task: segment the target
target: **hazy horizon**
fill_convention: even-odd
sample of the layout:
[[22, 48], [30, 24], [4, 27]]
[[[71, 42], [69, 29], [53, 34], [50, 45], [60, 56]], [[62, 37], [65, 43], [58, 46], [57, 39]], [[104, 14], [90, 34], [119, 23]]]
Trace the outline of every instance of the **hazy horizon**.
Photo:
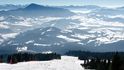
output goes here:
[[27, 0], [22, 0], [24, 1], [20, 0], [16, 1], [18, 0], [3, 0], [5, 1], [1, 0], [0, 1], [0, 5], [11, 4], [18, 5], [22, 5], [34, 3], [42, 5], [57, 6], [70, 6], [71, 5], [78, 6], [93, 5], [104, 7], [119, 7], [124, 6], [123, 3], [124, 5], [124, 0], [123, 1], [121, 0], [108, 0], [110, 1], [106, 0], [101, 0], [103, 1], [99, 0], [75, 0], [77, 1], [71, 0], [65, 0], [61, 1], [55, 0], [29, 0], [31, 1]]

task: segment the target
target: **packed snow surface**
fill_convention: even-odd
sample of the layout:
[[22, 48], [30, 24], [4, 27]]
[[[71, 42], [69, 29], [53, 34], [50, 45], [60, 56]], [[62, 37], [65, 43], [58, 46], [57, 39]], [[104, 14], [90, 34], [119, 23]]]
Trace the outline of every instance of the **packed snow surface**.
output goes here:
[[0, 70], [86, 70], [82, 67], [81, 66], [80, 64], [84, 62], [80, 60], [79, 61], [77, 57], [66, 56], [62, 56], [61, 59], [62, 60], [58, 60], [44, 61], [37, 61], [23, 62], [15, 64], [11, 64], [1, 63], [0, 66]]

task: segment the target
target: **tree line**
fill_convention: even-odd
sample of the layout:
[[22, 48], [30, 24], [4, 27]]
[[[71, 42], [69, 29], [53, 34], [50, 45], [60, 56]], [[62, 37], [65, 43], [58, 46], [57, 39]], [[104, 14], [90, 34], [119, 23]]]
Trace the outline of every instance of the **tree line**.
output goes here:
[[119, 55], [120, 54], [116, 52], [114, 56], [113, 55], [112, 59], [103, 59], [95, 58], [95, 57], [91, 59], [86, 59], [84, 60], [84, 64], [80, 64], [87, 69], [91, 69], [100, 70], [124, 70], [124, 57], [122, 57]]
[[41, 53], [31, 53], [23, 52], [19, 52], [21, 53], [17, 53], [6, 55], [0, 55], [0, 63], [8, 63], [12, 64], [20, 62], [34, 61], [45, 61], [55, 59], [61, 59], [61, 55], [60, 54], [52, 53], [45, 53], [47, 54]]
[[86, 69], [90, 69], [101, 70], [124, 70], [124, 52], [102, 52], [104, 53], [100, 52], [95, 52], [81, 51], [70, 51], [65, 54], [73, 56], [78, 56], [80, 60], [84, 60], [84, 63], [80, 65]]

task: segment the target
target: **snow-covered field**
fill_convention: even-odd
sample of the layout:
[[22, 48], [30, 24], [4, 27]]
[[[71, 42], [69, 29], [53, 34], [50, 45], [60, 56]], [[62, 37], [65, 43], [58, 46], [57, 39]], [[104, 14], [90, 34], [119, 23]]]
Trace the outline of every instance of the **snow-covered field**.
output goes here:
[[66, 56], [62, 56], [62, 59], [61, 60], [57, 60], [45, 61], [39, 61], [41, 62], [38, 61], [24, 62], [19, 63], [15, 64], [11, 64], [1, 63], [0, 66], [0, 70], [85, 70], [85, 69], [81, 67], [80, 63], [82, 63], [84, 62], [80, 60], [79, 61], [77, 57]]

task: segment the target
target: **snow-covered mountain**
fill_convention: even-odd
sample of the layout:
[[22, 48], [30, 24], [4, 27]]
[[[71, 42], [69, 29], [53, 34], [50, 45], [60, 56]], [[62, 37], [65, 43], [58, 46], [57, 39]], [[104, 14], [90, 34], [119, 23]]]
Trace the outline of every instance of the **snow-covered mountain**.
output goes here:
[[[60, 16], [51, 16], [48, 14], [50, 16], [45, 16], [25, 17], [23, 15], [17, 16], [12, 15], [4, 16], [1, 15], [0, 18], [0, 43], [1, 45], [0, 50], [6, 52], [15, 52], [19, 49], [16, 48], [21, 48], [25, 47], [30, 51], [40, 52], [45, 51], [49, 51], [49, 50], [60, 53], [64, 53], [69, 50], [78, 50], [93, 51], [98, 52], [98, 51], [102, 52], [117, 51], [124, 51], [123, 49], [124, 35], [124, 24], [123, 19], [124, 21], [123, 15], [124, 15], [122, 11], [123, 11], [123, 7], [119, 8], [107, 8], [95, 6], [74, 7], [72, 7], [74, 6], [70, 7], [62, 7], [67, 9], [63, 9], [66, 10], [68, 9], [76, 14], [72, 14], [74, 15], [64, 17]], [[28, 11], [28, 12], [40, 10], [41, 12], [41, 9], [46, 11], [50, 10], [54, 8], [55, 9], [54, 11], [56, 11], [56, 9], [59, 9], [64, 10], [60, 8], [42, 6], [34, 4], [32, 4], [22, 9], [18, 9], [16, 10], [21, 10], [24, 12]], [[56, 15], [57, 13], [53, 12], [55, 13], [51, 15]], [[35, 10], [32, 8], [36, 7]], [[110, 14], [109, 15], [110, 12], [114, 12]], [[80, 10], [77, 12], [75, 11]], [[32, 16], [34, 15], [29, 14]], [[63, 13], [60, 14], [63, 15]]]
[[[75, 50], [92, 51], [100, 51], [102, 50], [103, 52], [114, 51], [118, 48], [118, 51], [124, 51], [122, 50], [123, 46], [123, 43], [120, 42], [124, 42], [119, 40], [123, 40], [124, 36], [123, 33], [120, 35], [121, 32], [117, 30], [117, 32], [120, 34], [116, 34], [116, 30], [110, 29], [104, 29], [104, 26], [103, 29], [99, 28], [95, 28], [96, 30], [91, 30], [94, 29], [94, 28], [90, 29], [92, 27], [88, 28], [84, 28], [84, 27], [68, 28], [64, 30], [60, 29], [56, 27], [51, 27], [39, 28], [24, 32], [25, 33], [20, 33], [20, 34], [15, 37], [17, 38], [11, 39], [7, 41], [2, 44], [4, 48], [10, 48], [10, 46], [18, 47], [22, 47], [22, 48], [26, 46], [27, 48], [27, 50], [29, 50], [37, 52], [47, 51], [50, 50], [58, 53], [62, 53], [66, 52], [70, 50]], [[110, 50], [106, 50], [105, 48], [110, 48], [108, 49]], [[14, 50], [16, 50], [16, 48], [11, 49]], [[101, 31], [98, 31], [99, 30]], [[103, 30], [105, 31], [102, 31]], [[114, 45], [115, 44], [117, 45]], [[109, 47], [106, 47], [107, 46]]]

